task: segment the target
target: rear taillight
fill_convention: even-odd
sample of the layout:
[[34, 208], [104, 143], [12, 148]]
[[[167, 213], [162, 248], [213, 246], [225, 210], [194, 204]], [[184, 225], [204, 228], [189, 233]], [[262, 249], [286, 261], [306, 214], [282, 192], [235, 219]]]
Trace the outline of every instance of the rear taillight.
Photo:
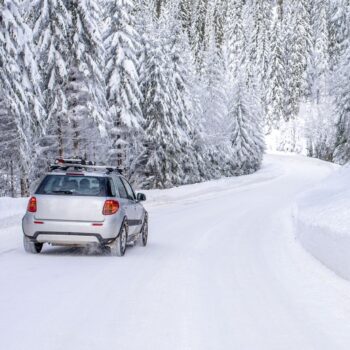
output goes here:
[[103, 215], [112, 215], [116, 213], [119, 209], [119, 202], [114, 200], [106, 200], [104, 204], [103, 211]]
[[37, 201], [36, 197], [31, 197], [28, 203], [27, 210], [29, 212], [35, 213], [37, 210]]

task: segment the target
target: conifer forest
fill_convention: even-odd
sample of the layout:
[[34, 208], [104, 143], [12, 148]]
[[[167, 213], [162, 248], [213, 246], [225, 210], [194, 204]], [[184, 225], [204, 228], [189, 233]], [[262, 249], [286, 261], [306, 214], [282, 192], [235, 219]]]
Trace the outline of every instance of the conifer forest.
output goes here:
[[251, 174], [259, 169], [266, 150], [294, 152], [340, 164], [350, 162], [350, 0], [31, 0], [0, 0], [0, 196], [26, 196], [51, 162], [57, 157], [83, 157], [98, 163], [118, 166], [126, 177], [138, 188], [160, 189], [225, 177]]

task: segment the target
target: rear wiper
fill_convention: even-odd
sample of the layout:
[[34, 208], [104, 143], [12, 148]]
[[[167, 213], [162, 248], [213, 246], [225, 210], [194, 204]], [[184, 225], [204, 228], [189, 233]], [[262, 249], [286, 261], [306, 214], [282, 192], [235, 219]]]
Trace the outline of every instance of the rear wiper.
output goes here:
[[59, 190], [55, 191], [51, 191], [54, 193], [68, 194], [71, 195], [73, 194], [73, 191], [71, 190]]

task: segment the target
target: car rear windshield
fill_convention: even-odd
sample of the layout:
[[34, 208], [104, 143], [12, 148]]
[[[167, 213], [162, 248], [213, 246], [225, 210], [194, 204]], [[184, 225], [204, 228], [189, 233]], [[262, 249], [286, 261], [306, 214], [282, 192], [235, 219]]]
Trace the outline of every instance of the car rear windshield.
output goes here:
[[111, 179], [107, 177], [98, 177], [79, 175], [70, 175], [47, 175], [43, 180], [37, 189], [36, 194], [45, 195], [58, 195], [81, 196], [110, 197], [114, 196], [114, 188]]

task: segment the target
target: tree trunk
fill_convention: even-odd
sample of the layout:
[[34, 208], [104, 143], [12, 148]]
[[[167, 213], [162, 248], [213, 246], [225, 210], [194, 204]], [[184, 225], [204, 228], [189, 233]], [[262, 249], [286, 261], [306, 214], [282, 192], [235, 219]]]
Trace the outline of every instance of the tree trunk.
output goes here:
[[156, 0], [156, 16], [159, 18], [161, 14], [162, 6], [162, 5], [164, 1], [165, 0]]
[[73, 148], [74, 156], [77, 157], [79, 156], [79, 138], [78, 123], [75, 121], [73, 121], [73, 140]]
[[28, 185], [29, 182], [28, 179], [27, 175], [22, 169], [21, 174], [20, 182], [21, 192], [21, 197], [24, 197], [29, 196]]
[[63, 143], [62, 126], [61, 117], [59, 114], [57, 117], [57, 126], [58, 142], [59, 150], [58, 148], [58, 153], [60, 158], [63, 158], [63, 153], [64, 155], [63, 148]]
[[10, 164], [10, 185], [11, 197], [13, 198], [15, 197], [15, 193], [14, 178], [13, 159], [12, 161], [11, 159]]

